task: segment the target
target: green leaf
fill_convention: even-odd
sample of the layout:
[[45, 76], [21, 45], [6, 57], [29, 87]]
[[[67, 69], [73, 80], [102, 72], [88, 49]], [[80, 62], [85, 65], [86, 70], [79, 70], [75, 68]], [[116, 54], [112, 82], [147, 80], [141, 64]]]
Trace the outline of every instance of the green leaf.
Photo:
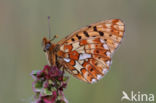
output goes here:
[[51, 91], [56, 91], [58, 90], [54, 87], [51, 87]]
[[52, 84], [53, 83], [52, 80], [48, 80], [48, 84]]
[[67, 81], [69, 78], [70, 77], [64, 76], [63, 81]]
[[44, 84], [40, 81], [37, 81], [35, 84], [35, 88], [40, 89], [38, 88], [42, 88], [42, 84]]
[[52, 95], [52, 91], [48, 90], [48, 88], [44, 88], [44, 95]]
[[65, 103], [65, 102], [61, 100], [57, 100], [56, 103]]

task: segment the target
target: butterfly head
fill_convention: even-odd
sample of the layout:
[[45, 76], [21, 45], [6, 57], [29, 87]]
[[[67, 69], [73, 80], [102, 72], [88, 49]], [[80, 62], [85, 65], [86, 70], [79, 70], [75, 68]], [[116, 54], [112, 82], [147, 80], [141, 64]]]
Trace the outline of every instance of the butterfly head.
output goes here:
[[54, 39], [58, 37], [55, 35], [52, 39], [48, 40], [45, 36], [42, 41], [43, 49], [44, 52], [49, 51], [49, 50], [54, 48], [55, 46], [55, 44], [51, 42], [54, 40], [56, 40]]
[[42, 41], [43, 49], [44, 52], [46, 52], [50, 50], [52, 43], [51, 43], [49, 39], [48, 41], [48, 39], [44, 37]]
[[42, 41], [43, 49], [43, 50], [45, 53], [47, 57], [49, 65], [56, 65], [55, 62], [56, 64], [55, 60], [55, 56], [56, 44], [51, 42], [52, 41], [44, 37]]

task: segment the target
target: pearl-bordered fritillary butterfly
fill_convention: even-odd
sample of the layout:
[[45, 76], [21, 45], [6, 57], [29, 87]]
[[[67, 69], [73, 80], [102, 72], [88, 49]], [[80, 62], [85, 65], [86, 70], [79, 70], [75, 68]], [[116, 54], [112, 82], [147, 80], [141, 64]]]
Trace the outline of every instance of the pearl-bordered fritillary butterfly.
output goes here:
[[43, 38], [43, 42], [44, 50], [47, 56], [49, 64], [52, 66], [56, 66], [60, 68], [64, 67], [63, 68], [75, 77], [79, 79], [89, 83], [93, 83], [102, 78], [108, 71], [112, 62], [111, 61], [112, 54], [113, 54], [115, 50], [119, 45], [123, 38], [124, 34], [124, 25], [122, 21], [118, 19], [110, 19], [112, 20], [108, 20], [95, 23], [81, 29], [72, 33], [68, 36], [66, 37], [62, 40], [57, 43], [56, 44], [45, 38]]

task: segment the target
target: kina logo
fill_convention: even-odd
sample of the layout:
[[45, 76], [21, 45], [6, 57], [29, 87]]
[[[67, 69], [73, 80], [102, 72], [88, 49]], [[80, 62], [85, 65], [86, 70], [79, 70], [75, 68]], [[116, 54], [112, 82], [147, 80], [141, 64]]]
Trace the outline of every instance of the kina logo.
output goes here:
[[122, 95], [124, 96], [121, 97], [121, 101], [128, 100], [126, 101], [139, 102], [153, 102], [155, 98], [154, 99], [154, 94], [148, 94], [142, 93], [139, 91], [137, 92], [131, 91], [130, 94], [129, 94], [124, 91], [122, 91]]

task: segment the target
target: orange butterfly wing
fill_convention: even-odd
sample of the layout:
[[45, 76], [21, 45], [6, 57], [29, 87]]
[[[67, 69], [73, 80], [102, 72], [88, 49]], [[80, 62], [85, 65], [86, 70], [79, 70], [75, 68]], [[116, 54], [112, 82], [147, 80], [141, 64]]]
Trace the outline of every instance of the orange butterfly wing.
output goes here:
[[58, 42], [59, 46], [60, 44], [60, 50], [57, 52], [62, 52], [62, 55], [57, 55], [62, 58], [63, 58], [64, 62], [62, 65], [65, 67], [68, 72], [79, 79], [89, 83], [93, 83], [98, 80], [102, 78], [107, 72], [111, 64], [111, 58], [114, 51], [118, 46], [123, 38], [124, 32], [124, 26], [123, 22], [118, 19], [114, 19], [110, 20], [99, 22], [83, 28], [75, 32], [68, 36], [63, 40]]

